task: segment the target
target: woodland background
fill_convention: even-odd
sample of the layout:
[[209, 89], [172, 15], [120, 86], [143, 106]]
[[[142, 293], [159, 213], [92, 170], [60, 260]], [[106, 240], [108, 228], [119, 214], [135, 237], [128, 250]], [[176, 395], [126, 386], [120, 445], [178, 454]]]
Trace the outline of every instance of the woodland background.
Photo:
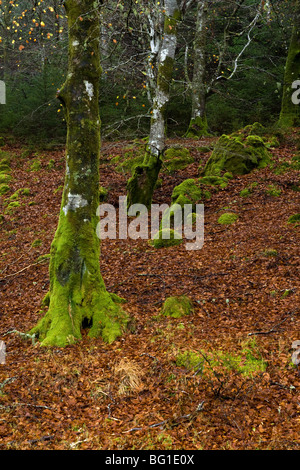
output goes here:
[[[10, 169], [9, 190], [1, 196], [0, 337], [7, 346], [6, 363], [0, 365], [0, 449], [177, 450], [299, 450], [299, 371], [291, 359], [293, 341], [299, 339], [299, 224], [288, 222], [291, 215], [299, 212], [299, 128], [275, 132], [279, 145], [270, 149], [273, 165], [235, 178], [222, 190], [216, 191], [205, 205], [205, 246], [197, 252], [187, 252], [183, 245], [156, 250], [144, 240], [106, 240], [101, 243], [101, 272], [108, 290], [124, 298], [133, 321], [125, 335], [109, 345], [98, 339], [91, 340], [84, 333], [82, 342], [63, 348], [43, 349], [26, 333], [43, 313], [42, 301], [49, 288], [48, 262], [51, 242], [57, 226], [64, 180], [66, 128], [62, 109], [55, 95], [67, 76], [67, 34], [65, 12], [59, 0], [10, 2], [2, 0], [0, 4], [0, 78], [6, 82], [7, 104], [0, 107], [1, 159], [7, 159]], [[258, 121], [272, 132], [280, 114], [284, 71], [293, 22], [293, 12], [290, 1], [265, 2], [265, 13], [251, 32], [251, 40], [239, 59], [237, 71], [230, 80], [215, 79], [206, 106], [210, 135], [196, 139], [184, 138], [190, 119], [191, 101], [189, 87], [193, 66], [193, 40], [195, 29], [195, 7], [188, 8], [181, 22], [168, 112], [166, 147], [187, 147], [195, 161], [175, 173], [162, 170], [153, 201], [170, 203], [173, 188], [186, 179], [199, 177], [199, 166], [205, 164], [219, 136]], [[117, 163], [139, 152], [148, 134], [151, 111], [148, 77], [149, 35], [145, 25], [150, 1], [112, 1], [103, 11], [102, 68], [100, 106], [102, 125], [100, 184], [108, 190], [108, 202], [117, 205], [119, 195], [124, 195], [130, 171], [118, 168]], [[221, 74], [230, 77], [236, 59], [248, 40], [247, 31], [261, 1], [246, 0], [238, 15], [230, 18], [235, 1], [212, 1], [207, 26], [207, 83]], [[188, 295], [194, 305], [191, 315], [176, 319], [161, 315], [162, 303], [170, 295]], [[229, 209], [240, 216], [237, 222], [227, 226], [218, 224], [218, 216]], [[218, 70], [226, 26], [231, 20], [226, 54], [222, 56], [222, 68]]]

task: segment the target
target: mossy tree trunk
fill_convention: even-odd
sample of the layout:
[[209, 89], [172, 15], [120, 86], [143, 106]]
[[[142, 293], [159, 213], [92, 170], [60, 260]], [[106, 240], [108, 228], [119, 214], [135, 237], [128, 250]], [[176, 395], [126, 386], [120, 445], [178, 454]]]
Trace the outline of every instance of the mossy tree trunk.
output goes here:
[[208, 135], [208, 127], [206, 115], [206, 99], [207, 91], [205, 83], [206, 61], [206, 42], [207, 12], [208, 6], [206, 0], [197, 2], [197, 15], [194, 42], [193, 76], [190, 86], [191, 90], [191, 97], [192, 103], [191, 118], [186, 136], [194, 138]]
[[293, 82], [300, 79], [300, 0], [293, 0], [294, 10], [294, 21], [291, 39], [285, 68], [283, 93], [280, 116], [278, 125], [283, 128], [291, 127], [300, 125], [300, 117], [299, 104], [293, 103], [292, 96], [295, 91], [292, 86]]
[[177, 28], [181, 15], [178, 7], [177, 0], [165, 0], [164, 5], [165, 15], [163, 37], [159, 54], [156, 89], [153, 106], [148, 147], [143, 164], [136, 167], [133, 175], [128, 182], [127, 187], [127, 201], [128, 207], [136, 203], [142, 204], [149, 208], [151, 204], [154, 190], [162, 164], [162, 156], [165, 145], [165, 134], [166, 114], [170, 93], [170, 85], [172, 77], [175, 54], [177, 42]]
[[49, 308], [45, 315], [30, 332], [36, 334], [42, 345], [65, 346], [81, 338], [81, 329], [85, 326], [89, 326], [89, 336], [94, 337], [101, 335], [105, 341], [110, 342], [122, 333], [122, 327], [126, 324], [127, 316], [112, 299], [111, 295], [106, 290], [100, 271], [100, 242], [95, 231], [98, 221], [96, 214], [99, 201], [99, 174], [100, 124], [98, 100], [99, 96], [100, 61], [99, 48], [100, 29], [98, 13], [94, 0], [66, 0], [65, 5], [68, 17], [69, 39], [69, 66], [67, 79], [59, 93], [59, 98], [64, 105], [67, 123], [66, 168], [65, 182], [57, 231], [51, 246]]

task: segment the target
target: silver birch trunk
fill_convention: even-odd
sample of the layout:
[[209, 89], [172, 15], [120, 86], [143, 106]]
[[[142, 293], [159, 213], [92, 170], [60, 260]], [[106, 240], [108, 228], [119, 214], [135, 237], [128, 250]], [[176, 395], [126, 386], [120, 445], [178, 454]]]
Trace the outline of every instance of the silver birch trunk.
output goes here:
[[170, 85], [172, 77], [175, 54], [177, 42], [177, 27], [181, 17], [180, 11], [178, 7], [177, 0], [165, 0], [164, 6], [165, 14], [163, 36], [159, 53], [156, 89], [153, 104], [153, 112], [151, 122], [148, 148], [142, 165], [136, 167], [133, 175], [128, 182], [127, 187], [127, 201], [128, 207], [135, 203], [143, 204], [149, 208], [151, 204], [154, 190], [162, 163], [161, 157], [165, 146], [165, 128], [166, 112], [170, 94]]
[[151, 124], [149, 140], [149, 146], [150, 154], [157, 157], [161, 155], [165, 145], [165, 126], [166, 110], [170, 94], [170, 83], [172, 78], [174, 61], [177, 42], [177, 25], [180, 15], [177, 0], [165, 0], [165, 7], [166, 15], [164, 25], [164, 34], [159, 55], [157, 83], [153, 106], [153, 114]]

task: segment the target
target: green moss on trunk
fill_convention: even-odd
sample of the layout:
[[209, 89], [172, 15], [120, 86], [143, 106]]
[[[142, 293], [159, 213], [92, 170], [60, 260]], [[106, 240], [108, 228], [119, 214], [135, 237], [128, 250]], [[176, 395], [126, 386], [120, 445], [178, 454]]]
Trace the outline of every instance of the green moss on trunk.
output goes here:
[[207, 119], [205, 114], [205, 116], [204, 117], [200, 117], [192, 118], [190, 121], [189, 127], [187, 131], [186, 136], [187, 138], [198, 139], [204, 136], [209, 136]]
[[101, 336], [105, 341], [110, 342], [120, 335], [127, 322], [127, 316], [106, 290], [100, 271], [100, 243], [96, 233], [98, 218], [96, 214], [99, 203], [99, 164], [100, 142], [100, 123], [98, 102], [100, 69], [99, 50], [99, 19], [92, 0], [66, 0], [65, 5], [68, 17], [69, 35], [69, 67], [67, 79], [59, 94], [59, 98], [64, 106], [68, 129], [66, 151], [66, 175], [58, 227], [51, 247], [49, 308], [46, 314], [31, 331], [45, 346], [65, 346], [81, 338], [81, 329], [87, 325], [91, 337]]
[[153, 156], [147, 162], [142, 164], [135, 167], [133, 176], [128, 180], [127, 185], [127, 202], [128, 208], [134, 204], [143, 204], [149, 209], [151, 205], [152, 201], [153, 194], [161, 167], [162, 163], [162, 160]]
[[164, 34], [162, 40], [157, 76], [157, 86], [153, 106], [148, 149], [144, 159], [143, 164], [136, 167], [133, 175], [128, 182], [127, 187], [127, 195], [128, 207], [132, 204], [137, 203], [146, 205], [148, 207], [151, 205], [153, 194], [162, 164], [162, 159], [165, 143], [165, 129], [166, 113], [170, 92], [170, 85], [172, 77], [177, 38], [177, 29], [181, 16], [176, 0], [167, 0], [165, 4]]
[[283, 92], [280, 116], [278, 124], [279, 127], [284, 128], [296, 126], [300, 126], [300, 117], [299, 106], [292, 102], [292, 95], [295, 91], [292, 87], [293, 82], [300, 79], [300, 1], [297, 0], [293, 2], [295, 6], [294, 13], [294, 22], [290, 44], [285, 68]]

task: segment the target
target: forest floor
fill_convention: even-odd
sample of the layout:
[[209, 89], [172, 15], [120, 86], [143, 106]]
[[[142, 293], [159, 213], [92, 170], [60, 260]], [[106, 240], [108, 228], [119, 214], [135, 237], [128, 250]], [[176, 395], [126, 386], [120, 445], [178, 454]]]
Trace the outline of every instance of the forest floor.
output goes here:
[[[29, 147], [10, 141], [1, 150], [11, 154], [11, 179], [8, 192], [1, 197], [0, 210], [4, 217], [1, 222], [0, 309], [0, 339], [6, 343], [6, 362], [0, 366], [0, 449], [85, 450], [300, 450], [300, 372], [291, 361], [292, 342], [300, 339], [299, 225], [287, 223], [289, 217], [300, 211], [299, 172], [290, 167], [292, 157], [297, 152], [295, 134], [286, 139], [279, 148], [272, 149], [273, 166], [231, 179], [226, 188], [215, 193], [205, 204], [204, 248], [196, 251], [187, 251], [184, 243], [175, 247], [155, 249], [145, 240], [103, 240], [101, 246], [101, 271], [108, 290], [126, 299], [124, 307], [134, 319], [133, 326], [111, 345], [106, 344], [100, 339], [89, 339], [84, 330], [82, 342], [63, 348], [43, 348], [23, 335], [41, 318], [41, 302], [49, 288], [48, 260], [39, 257], [48, 254], [57, 225], [64, 179], [64, 147], [45, 149]], [[188, 146], [196, 162], [173, 174], [162, 173], [162, 185], [155, 191], [154, 202], [170, 204], [172, 189], [186, 178], [197, 178], [199, 163], [205, 163], [211, 153], [202, 153], [199, 147], [212, 144], [215, 139], [210, 138], [199, 141], [178, 140], [179, 145]], [[131, 142], [103, 142], [100, 184], [109, 189], [107, 202], [117, 206], [119, 196], [126, 195], [127, 174], [117, 173], [110, 161], [112, 157], [124, 153]], [[195, 305], [193, 314], [178, 319], [162, 316], [159, 311], [167, 296], [188, 295]], [[218, 217], [229, 209], [240, 216], [233, 225], [219, 225]], [[8, 199], [19, 189], [29, 188], [29, 195], [19, 192], [19, 206], [6, 213]], [[241, 197], [240, 191], [254, 183], [258, 183], [248, 197]], [[190, 357], [190, 364], [178, 361], [180, 357]]]

